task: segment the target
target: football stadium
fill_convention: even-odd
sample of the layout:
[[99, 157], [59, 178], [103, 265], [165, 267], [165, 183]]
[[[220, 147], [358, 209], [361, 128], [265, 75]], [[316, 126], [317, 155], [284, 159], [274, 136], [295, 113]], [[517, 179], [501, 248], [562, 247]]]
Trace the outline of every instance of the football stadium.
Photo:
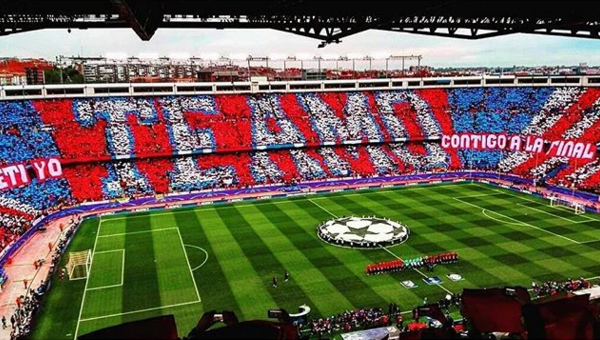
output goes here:
[[[0, 210], [0, 339], [184, 339], [245, 338], [268, 339], [600, 339], [600, 73], [443, 75], [424, 68], [421, 55], [389, 55], [374, 68], [377, 58], [367, 58], [370, 69], [356, 72], [355, 57], [317, 58], [318, 71], [285, 66], [301, 59], [286, 57], [282, 71], [273, 66], [277, 58], [244, 57], [240, 66], [196, 67], [191, 58], [175, 65], [172, 60], [119, 62], [112, 58], [72, 58], [73, 68], [33, 59], [0, 61]], [[395, 11], [380, 2], [349, 2], [337, 11], [327, 10], [334, 2], [270, 1], [169, 2], [165, 1], [0, 1], [0, 57], [3, 40], [30, 31], [126, 28], [146, 42], [158, 31], [172, 29], [273, 29], [320, 40], [319, 49], [343, 43], [340, 39], [371, 29], [472, 40], [523, 32], [532, 41], [541, 34], [598, 40], [598, 11], [564, 11], [565, 2], [550, 2], [542, 12], [495, 3], [478, 7], [462, 1], [408, 2]], [[60, 70], [59, 84], [50, 84], [52, 70]], [[341, 70], [337, 63], [352, 61], [352, 69]], [[76, 67], [83, 82], [73, 81]], [[419, 63], [406, 70], [405, 61]]]

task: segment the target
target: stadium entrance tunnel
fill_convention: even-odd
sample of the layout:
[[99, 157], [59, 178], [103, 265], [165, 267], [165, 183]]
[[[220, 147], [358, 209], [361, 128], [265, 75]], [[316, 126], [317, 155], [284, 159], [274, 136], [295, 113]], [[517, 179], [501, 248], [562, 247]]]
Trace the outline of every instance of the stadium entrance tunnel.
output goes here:
[[317, 228], [317, 232], [320, 239], [327, 243], [337, 246], [351, 248], [369, 249], [395, 246], [404, 243], [408, 238], [410, 234], [409, 228], [402, 224], [389, 219], [372, 216], [352, 216], [348, 217], [342, 216], [342, 217], [329, 220], [321, 224]]

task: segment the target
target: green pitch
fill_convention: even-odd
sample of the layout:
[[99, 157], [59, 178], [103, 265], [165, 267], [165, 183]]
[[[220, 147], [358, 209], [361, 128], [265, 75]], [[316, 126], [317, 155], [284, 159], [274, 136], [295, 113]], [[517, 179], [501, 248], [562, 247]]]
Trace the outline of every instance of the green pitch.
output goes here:
[[[240, 319], [267, 318], [267, 309], [280, 307], [294, 313], [299, 305], [306, 304], [312, 308], [311, 316], [326, 316], [357, 307], [386, 307], [393, 301], [406, 311], [422, 303], [424, 297], [433, 302], [446, 295], [447, 291], [460, 292], [463, 288], [514, 285], [529, 287], [532, 281], [559, 280], [582, 277], [591, 278], [600, 275], [600, 215], [577, 215], [565, 208], [550, 207], [548, 201], [481, 184], [464, 183], [367, 191], [210, 206], [199, 208], [110, 216], [84, 222], [67, 252], [94, 249], [89, 279], [61, 282], [56, 277], [38, 319], [32, 338], [47, 339], [69, 339], [107, 326], [160, 315], [175, 314], [180, 336], [187, 335], [205, 310], [234, 310]], [[316, 226], [327, 219], [343, 215], [374, 215], [398, 221], [410, 227], [411, 235], [406, 243], [389, 249], [355, 250], [336, 247], [322, 242], [316, 234]], [[458, 251], [461, 260], [457, 265], [437, 266], [433, 274], [414, 271], [374, 276], [365, 276], [365, 266], [370, 263], [443, 252]], [[444, 283], [439, 286], [429, 286], [422, 280], [424, 275], [438, 276]], [[411, 280], [419, 286], [410, 290], [402, 287], [399, 281]], [[457, 273], [464, 277], [464, 281], [452, 282], [445, 275]], [[270, 287], [272, 276], [279, 277], [279, 288]], [[284, 270], [290, 271], [291, 281], [283, 282]]]

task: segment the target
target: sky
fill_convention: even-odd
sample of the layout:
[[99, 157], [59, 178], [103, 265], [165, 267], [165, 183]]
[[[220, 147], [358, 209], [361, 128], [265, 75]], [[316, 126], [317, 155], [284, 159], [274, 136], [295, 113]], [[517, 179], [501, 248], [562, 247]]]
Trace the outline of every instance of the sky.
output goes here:
[[[185, 55], [192, 56], [213, 55], [251, 55], [256, 57], [298, 55], [310, 56], [367, 55], [400, 55], [419, 54], [423, 56], [422, 65], [437, 67], [494, 66], [507, 67], [515, 65], [531, 66], [554, 65], [577, 65], [585, 61], [589, 65], [600, 65], [600, 40], [520, 34], [475, 40], [465, 40], [372, 30], [344, 38], [340, 44], [333, 44], [321, 49], [317, 48], [318, 40], [268, 29], [245, 30], [173, 29], [159, 29], [149, 42], [143, 41], [130, 29], [104, 29], [74, 30], [70, 33], [63, 29], [35, 31], [0, 37], [0, 57], [41, 57], [54, 61], [57, 55], [72, 56], [104, 56], [117, 53], [135, 56], [142, 54], [156, 54], [160, 56]], [[406, 62], [407, 67], [417, 63]], [[305, 63], [304, 67], [316, 67]], [[366, 64], [356, 66], [362, 69]], [[398, 68], [396, 64], [389, 68]]]

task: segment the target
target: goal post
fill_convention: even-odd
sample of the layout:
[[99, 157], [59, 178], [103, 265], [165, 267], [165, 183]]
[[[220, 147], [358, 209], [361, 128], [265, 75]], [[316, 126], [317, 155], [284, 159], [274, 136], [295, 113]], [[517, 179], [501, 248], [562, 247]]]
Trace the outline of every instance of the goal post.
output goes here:
[[73, 252], [69, 253], [69, 259], [66, 266], [70, 281], [71, 280], [87, 279], [90, 270], [92, 254], [90, 250], [85, 250], [87, 251]]
[[575, 203], [573, 205], [575, 212], [575, 214], [580, 215], [585, 213], [585, 208], [583, 204]]
[[583, 204], [563, 199], [557, 196], [552, 196], [550, 197], [549, 198], [551, 207], [563, 207], [573, 211], [575, 214], [580, 215], [585, 213], [586, 211], [585, 207]]

